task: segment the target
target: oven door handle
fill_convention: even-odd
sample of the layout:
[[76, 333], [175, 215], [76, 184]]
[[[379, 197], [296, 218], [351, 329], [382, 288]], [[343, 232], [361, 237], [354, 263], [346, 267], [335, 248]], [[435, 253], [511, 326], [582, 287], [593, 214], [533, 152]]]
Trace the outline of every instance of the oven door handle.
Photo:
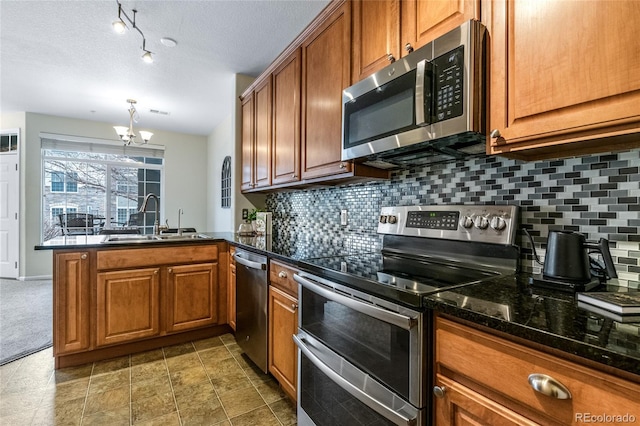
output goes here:
[[405, 330], [410, 330], [417, 325], [417, 320], [413, 318], [406, 316], [355, 300], [332, 291], [305, 278], [297, 274], [294, 274], [294, 280], [309, 290], [335, 302], [339, 303], [366, 315], [370, 316], [385, 322], [401, 328]]
[[319, 357], [314, 354], [312, 349], [306, 345], [304, 336], [292, 335], [293, 339], [296, 344], [302, 353], [319, 369], [335, 383], [355, 398], [384, 417], [398, 425], [414, 426], [417, 422], [417, 414], [410, 417], [388, 406], [383, 404], [350, 382], [324, 363]]

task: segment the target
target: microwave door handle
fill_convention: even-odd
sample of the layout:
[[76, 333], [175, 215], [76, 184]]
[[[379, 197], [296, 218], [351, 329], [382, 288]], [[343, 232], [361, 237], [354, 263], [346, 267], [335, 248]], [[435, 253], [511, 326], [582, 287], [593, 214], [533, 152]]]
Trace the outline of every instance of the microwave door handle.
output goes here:
[[401, 315], [394, 312], [379, 308], [375, 306], [360, 302], [329, 290], [324, 287], [314, 283], [303, 277], [294, 273], [294, 280], [309, 290], [326, 298], [326, 299], [334, 301], [364, 314], [401, 328], [405, 330], [411, 330], [416, 324], [416, 320], [407, 316]]
[[417, 417], [410, 418], [397, 411], [381, 403], [367, 394], [361, 389], [350, 382], [324, 363], [321, 359], [314, 354], [311, 348], [306, 345], [304, 337], [293, 335], [293, 340], [303, 354], [319, 369], [335, 383], [355, 398], [370, 408], [394, 423], [398, 425], [406, 425], [408, 426], [415, 425]]
[[[426, 82], [424, 78], [428, 77], [427, 71], [431, 67], [431, 63], [425, 59], [424, 59], [417, 63], [416, 70], [415, 100], [416, 125], [423, 126], [431, 124], [429, 117], [425, 113], [425, 96], [426, 90], [431, 91], [431, 82]], [[428, 115], [430, 115], [430, 111], [426, 111]]]

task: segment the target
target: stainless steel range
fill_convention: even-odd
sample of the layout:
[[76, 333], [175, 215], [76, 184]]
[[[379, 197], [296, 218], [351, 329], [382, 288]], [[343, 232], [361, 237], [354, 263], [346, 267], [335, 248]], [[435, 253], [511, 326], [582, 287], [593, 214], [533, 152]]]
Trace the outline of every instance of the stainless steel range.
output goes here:
[[425, 425], [430, 423], [431, 414], [430, 405], [432, 330], [430, 312], [424, 308], [423, 299], [425, 295], [485, 281], [516, 272], [518, 268], [519, 248], [514, 244], [519, 209], [515, 206], [448, 205], [434, 206], [386, 207], [381, 210], [377, 231], [384, 236], [381, 252], [310, 259], [299, 262], [301, 272], [293, 276], [299, 285], [299, 330], [294, 339], [298, 347], [298, 425], [398, 424], [403, 425]]

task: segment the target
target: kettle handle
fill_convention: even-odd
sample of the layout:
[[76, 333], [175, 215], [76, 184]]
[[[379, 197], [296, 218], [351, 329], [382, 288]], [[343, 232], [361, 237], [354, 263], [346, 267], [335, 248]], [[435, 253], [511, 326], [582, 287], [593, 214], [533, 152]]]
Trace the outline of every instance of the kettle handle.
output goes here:
[[604, 238], [600, 238], [597, 244], [593, 243], [587, 243], [586, 247], [598, 250], [601, 254], [605, 264], [606, 274], [611, 278], [618, 278], [615, 268], [612, 257], [610, 253], [608, 240]]

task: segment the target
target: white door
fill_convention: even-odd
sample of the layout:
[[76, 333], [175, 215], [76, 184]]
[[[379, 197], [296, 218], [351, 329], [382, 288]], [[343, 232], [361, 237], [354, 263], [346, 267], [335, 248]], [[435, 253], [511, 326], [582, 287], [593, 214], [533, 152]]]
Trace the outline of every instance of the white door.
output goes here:
[[18, 150], [19, 132], [15, 131], [0, 131], [0, 257], [0, 277], [9, 278], [18, 278], [19, 270], [19, 191]]

